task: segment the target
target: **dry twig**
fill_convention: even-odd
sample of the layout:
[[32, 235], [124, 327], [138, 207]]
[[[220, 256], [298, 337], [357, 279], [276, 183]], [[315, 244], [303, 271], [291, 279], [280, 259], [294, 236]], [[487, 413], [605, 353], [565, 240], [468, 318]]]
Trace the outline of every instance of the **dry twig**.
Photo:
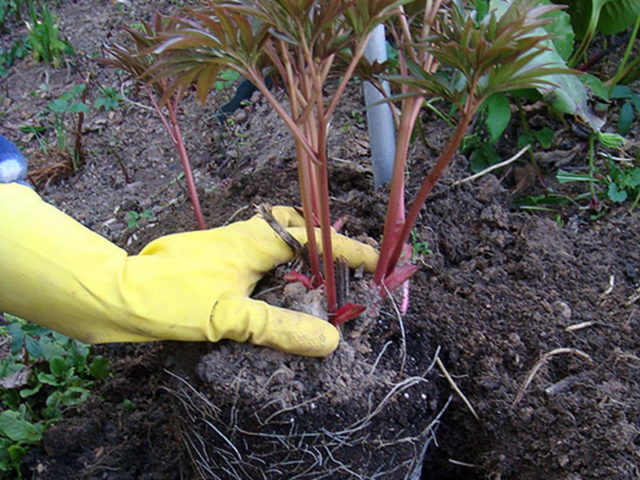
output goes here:
[[527, 145], [520, 150], [514, 155], [508, 159], [502, 162], [493, 165], [475, 174], [457, 181], [453, 183], [453, 186], [457, 186], [462, 184], [476, 179], [487, 174], [496, 169], [506, 166], [515, 161], [523, 155], [531, 146]]
[[457, 385], [445, 367], [442, 361], [437, 356], [436, 361], [443, 374], [449, 383], [452, 388], [465, 404], [475, 418], [479, 421], [481, 420], [470, 402]]
[[512, 407], [516, 405], [522, 398], [527, 388], [540, 368], [552, 357], [556, 355], [569, 353], [578, 355], [591, 362], [591, 357], [587, 354], [575, 348], [558, 348], [542, 355], [533, 367], [529, 372], [523, 384], [519, 389], [515, 398], [512, 404]]

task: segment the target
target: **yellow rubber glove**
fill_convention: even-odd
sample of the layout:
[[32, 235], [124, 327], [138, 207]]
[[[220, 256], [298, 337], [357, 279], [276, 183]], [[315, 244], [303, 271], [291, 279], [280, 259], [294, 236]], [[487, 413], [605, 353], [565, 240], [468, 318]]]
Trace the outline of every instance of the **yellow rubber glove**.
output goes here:
[[[216, 229], [170, 235], [151, 242], [137, 255], [132, 256], [45, 202], [29, 188], [18, 184], [0, 184], [0, 310], [29, 320], [88, 343], [129, 342], [158, 340], [215, 341], [226, 339], [250, 342], [302, 355], [325, 356], [337, 347], [340, 333], [327, 321], [302, 313], [279, 308], [248, 298], [258, 280], [268, 271], [292, 258], [293, 252], [265, 221], [257, 216], [249, 220]], [[378, 253], [371, 247], [335, 234], [334, 253], [355, 268], [363, 264], [369, 272], [375, 268]], [[273, 214], [297, 240], [304, 243], [306, 238], [300, 215], [292, 208], [274, 207]]]

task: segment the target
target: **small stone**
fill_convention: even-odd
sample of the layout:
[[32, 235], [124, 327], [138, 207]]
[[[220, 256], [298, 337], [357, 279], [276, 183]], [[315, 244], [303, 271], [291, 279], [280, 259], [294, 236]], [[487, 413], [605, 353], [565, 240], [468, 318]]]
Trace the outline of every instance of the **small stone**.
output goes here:
[[233, 114], [233, 118], [235, 122], [239, 124], [244, 123], [248, 119], [248, 115], [246, 111], [243, 109], [239, 109]]
[[560, 467], [564, 468], [565, 467], [569, 464], [570, 460], [568, 455], [561, 455], [558, 459], [558, 463]]
[[561, 301], [557, 301], [553, 303], [553, 310], [563, 321], [567, 322], [571, 319], [572, 315], [572, 311], [570, 307], [567, 303]]
[[139, 193], [145, 185], [142, 181], [136, 181], [131, 183], [127, 184], [123, 187], [123, 191], [128, 194], [134, 194], [134, 195]]
[[534, 411], [533, 408], [529, 407], [524, 407], [518, 411], [518, 415], [521, 420], [526, 423], [530, 422], [533, 416]]

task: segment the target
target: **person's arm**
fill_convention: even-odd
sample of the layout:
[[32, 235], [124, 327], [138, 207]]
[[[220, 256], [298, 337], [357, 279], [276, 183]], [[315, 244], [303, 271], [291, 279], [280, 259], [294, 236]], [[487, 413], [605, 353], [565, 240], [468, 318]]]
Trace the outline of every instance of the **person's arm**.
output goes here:
[[[0, 185], [0, 310], [40, 324], [89, 343], [150, 341], [164, 339], [198, 341], [217, 341], [224, 338], [264, 345], [294, 353], [315, 356], [327, 355], [337, 347], [340, 333], [326, 321], [303, 313], [275, 307], [249, 297], [256, 283], [270, 269], [293, 258], [292, 250], [260, 216], [222, 228], [164, 236], [152, 242], [137, 255], [131, 255], [45, 202], [31, 188], [14, 183]], [[335, 256], [344, 258], [353, 268], [363, 264], [369, 272], [375, 268], [378, 253], [371, 247], [335, 233], [334, 242]], [[295, 237], [303, 243], [306, 239], [301, 216], [292, 208], [274, 207], [275, 218]]]

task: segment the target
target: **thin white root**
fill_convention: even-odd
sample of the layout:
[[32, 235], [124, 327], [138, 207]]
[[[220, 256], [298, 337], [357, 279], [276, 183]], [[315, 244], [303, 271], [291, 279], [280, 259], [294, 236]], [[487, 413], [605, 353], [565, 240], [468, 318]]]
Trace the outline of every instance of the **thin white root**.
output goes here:
[[[204, 392], [200, 392], [184, 378], [166, 371], [172, 377], [171, 386], [166, 385], [162, 388], [175, 398], [174, 402], [180, 413], [177, 418], [179, 432], [187, 454], [201, 478], [216, 480], [224, 478], [229, 480], [287, 478], [292, 480], [331, 479], [344, 476], [356, 480], [381, 480], [389, 478], [412, 480], [419, 477], [426, 452], [431, 443], [437, 445], [436, 430], [452, 398], [431, 418], [428, 425], [417, 428], [415, 424], [397, 430], [374, 432], [368, 429], [377, 418], [384, 417], [389, 408], [396, 408], [398, 401], [409, 398], [409, 390], [429, 381], [426, 377], [435, 365], [435, 359], [423, 376], [409, 377], [389, 387], [385, 395], [375, 403], [370, 401], [361, 415], [333, 427], [304, 430], [304, 424], [295, 420], [296, 415], [287, 413], [301, 409], [331, 392], [324, 392], [314, 398], [280, 410], [263, 420], [259, 419], [256, 411], [251, 418], [239, 421], [236, 408], [232, 406], [231, 413], [219, 408]], [[377, 470], [366, 475], [362, 471], [363, 466], [349, 461], [343, 452], [351, 448], [369, 450], [394, 448], [402, 452], [402, 457], [396, 461], [378, 465]], [[261, 446], [261, 451], [252, 451], [247, 447], [255, 442]], [[380, 361], [385, 348], [375, 362]]]
[[553, 356], [561, 354], [574, 354], [582, 357], [591, 362], [591, 357], [587, 354], [575, 348], [558, 348], [542, 355], [530, 371], [521, 387], [520, 387], [512, 404], [513, 408], [522, 398], [526, 390], [536, 374], [540, 369]]
[[615, 285], [615, 277], [614, 275], [610, 275], [609, 279], [609, 283], [607, 287], [604, 292], [600, 295], [601, 298], [606, 296], [610, 294], [613, 290]]
[[586, 321], [580, 323], [571, 325], [566, 327], [565, 331], [569, 332], [576, 331], [581, 329], [590, 327], [597, 324], [597, 322], [593, 321]]
[[629, 306], [633, 304], [640, 299], [640, 287], [639, 287], [634, 294], [630, 296], [626, 303], [627, 306]]
[[455, 460], [450, 458], [449, 460], [448, 458], [448, 462], [454, 465], [471, 468], [480, 468], [480, 466], [476, 464], [461, 461]]
[[448, 372], [443, 363], [439, 358], [436, 358], [436, 362], [440, 369], [452, 388], [455, 392], [462, 400], [467, 407], [475, 418], [479, 421], [481, 421], [477, 413], [470, 402], [457, 385], [451, 376]]
[[385, 284], [383, 282], [383, 286], [392, 305], [396, 314], [398, 321], [401, 334], [402, 345], [401, 354], [401, 364], [399, 370], [399, 376], [403, 375], [406, 363], [407, 350], [406, 335], [403, 320], [402, 314], [398, 308], [395, 300]]
[[476, 179], [489, 173], [494, 170], [506, 166], [515, 161], [523, 155], [530, 147], [529, 145], [524, 147], [513, 156], [506, 160], [497, 164], [495, 164], [475, 174], [465, 178], [457, 181], [453, 183], [453, 186], [457, 186], [462, 184]]
[[228, 218], [224, 224], [224, 225], [228, 225], [229, 224], [241, 213], [245, 210], [249, 208], [248, 206], [243, 206], [237, 210]]

